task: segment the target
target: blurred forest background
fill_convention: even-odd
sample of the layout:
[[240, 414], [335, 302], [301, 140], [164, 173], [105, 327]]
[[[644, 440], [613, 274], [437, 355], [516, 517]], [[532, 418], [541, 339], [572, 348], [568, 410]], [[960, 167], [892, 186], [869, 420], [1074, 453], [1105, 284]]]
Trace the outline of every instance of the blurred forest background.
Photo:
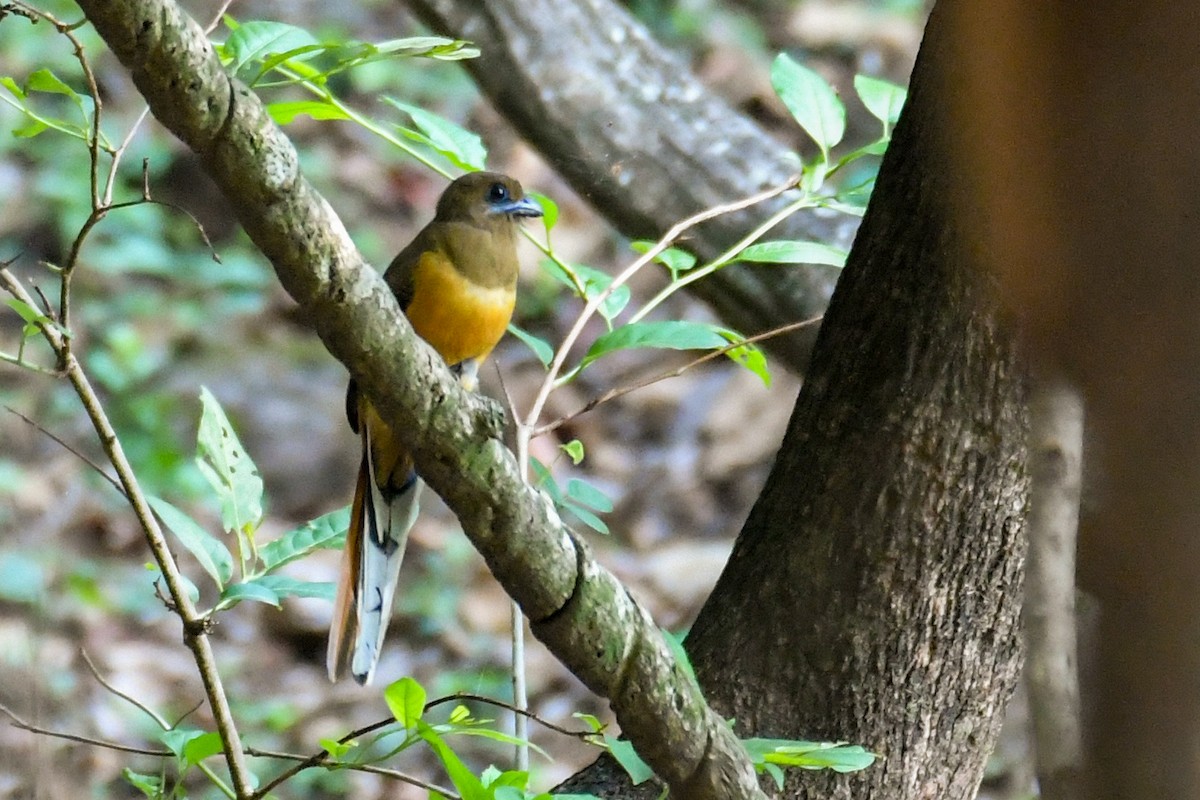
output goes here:
[[[113, 212], [88, 239], [75, 280], [73, 333], [144, 486], [215, 526], [220, 514], [193, 459], [202, 385], [222, 403], [265, 478], [268, 518], [258, 536], [262, 541], [347, 504], [360, 452], [343, 414], [346, 372], [324, 349], [236, 224], [193, 156], [151, 120], [140, 128], [124, 162], [116, 201], [140, 197], [143, 160], [156, 203]], [[97, 681], [83, 655], [106, 681], [175, 721], [203, 700], [193, 662], [178, 640], [178, 625], [154, 593], [144, 540], [124, 501], [79, 457], [51, 439], [39, 426], [96, 462], [104, 462], [93, 432], [66, 382], [0, 363], [0, 551], [0, 703], [40, 727], [125, 743], [155, 742], [154, 723]], [[773, 365], [771, 385], [721, 359], [599, 407], [535, 443], [535, 454], [563, 480], [582, 477], [611, 497], [610, 536], [588, 535], [601, 558], [669, 630], [685, 630], [716, 578], [775, 453], [795, 398], [799, 379]], [[786, 51], [837, 86], [848, 105], [848, 146], [869, 141], [876, 125], [849, 89], [856, 73], [906, 83], [928, 8], [911, 0], [636, 0], [628, 5], [665, 46], [682, 54], [707, 85], [797, 149], [807, 145], [769, 83], [774, 55]], [[378, 683], [412, 674], [435, 696], [461, 690], [508, 698], [508, 602], [448, 513], [428, 494], [402, 573], [399, 603]], [[324, 651], [330, 606], [325, 600], [287, 600], [280, 609], [247, 602], [221, 617], [214, 644], [236, 712], [254, 746], [308, 754], [319, 740], [387, 716], [376, 692], [325, 680]], [[635, 255], [480, 98], [466, 72], [453, 63], [414, 59], [373, 63], [338, 77], [340, 97], [373, 114], [382, 92], [438, 113], [481, 134], [490, 151], [489, 167], [509, 173], [561, 206], [553, 244], [562, 258], [612, 273]], [[309, 178], [330, 201], [369, 260], [382, 268], [429, 217], [445, 181], [352, 124], [299, 119], [288, 127]], [[51, 132], [31, 138], [12, 134], [27, 123], [10, 105], [0, 104], [0, 255], [24, 281], [54, 295], [57, 280], [41, 264], [60, 264], [90, 209], [83, 144]], [[156, 773], [155, 759], [57, 740], [0, 723], [0, 797], [76, 798], [138, 796], [120, 776], [124, 766]], [[322, 37], [379, 40], [421, 33], [399, 3], [370, 0], [341, 5], [265, 0], [232, 4], [235, 18], [286, 20]], [[0, 73], [20, 81], [48, 67], [69, 83], [79, 72], [67, 41], [49, 27], [13, 17], [0, 20]], [[608, 713], [550, 654], [531, 642], [528, 669], [533, 710], [553, 722], [578, 729], [572, 712]], [[579, 310], [525, 244], [517, 324], [557, 342]], [[553, 394], [547, 417], [570, 413], [604, 390], [643, 379], [687, 358], [631, 350]], [[508, 336], [482, 374], [484, 392], [526, 408], [543, 372], [527, 346]], [[96, 70], [110, 131], [127, 131], [144, 106], [123, 71], [87, 26], [77, 31]], [[423, 797], [426, 793], [369, 775], [310, 770], [288, 786], [283, 796]], [[537, 786], [548, 787], [594, 757], [594, 748], [534, 726], [534, 738], [553, 758], [533, 758]], [[998, 753], [985, 789], [991, 797], [1028, 797], [1031, 783], [1018, 724]], [[296, 578], [335, 581], [338, 554], [323, 552], [288, 567]], [[0, 311], [0, 350], [16, 352], [23, 321], [7, 309]], [[668, 309], [673, 319], [712, 319], [700, 302], [676, 295]], [[507, 760], [509, 748], [481, 742], [472, 766]], [[650, 298], [664, 281], [647, 270], [633, 284], [634, 297]], [[584, 443], [588, 457], [576, 468], [556, 447], [574, 438]], [[405, 772], [434, 772], [433, 760], [405, 754]], [[69, 4], [47, 1], [43, 7], [68, 20], [80, 16]], [[215, 3], [185, 3], [198, 20], [210, 19]], [[477, 716], [497, 716], [497, 710], [472, 706]]]

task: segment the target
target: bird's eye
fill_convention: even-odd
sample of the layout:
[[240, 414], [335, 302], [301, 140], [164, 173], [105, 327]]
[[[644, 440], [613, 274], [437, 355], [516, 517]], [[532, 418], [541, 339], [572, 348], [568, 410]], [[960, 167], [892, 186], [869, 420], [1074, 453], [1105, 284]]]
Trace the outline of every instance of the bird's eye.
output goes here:
[[497, 182], [491, 185], [488, 190], [488, 198], [489, 202], [497, 203], [505, 201], [509, 199], [509, 189], [502, 183]]

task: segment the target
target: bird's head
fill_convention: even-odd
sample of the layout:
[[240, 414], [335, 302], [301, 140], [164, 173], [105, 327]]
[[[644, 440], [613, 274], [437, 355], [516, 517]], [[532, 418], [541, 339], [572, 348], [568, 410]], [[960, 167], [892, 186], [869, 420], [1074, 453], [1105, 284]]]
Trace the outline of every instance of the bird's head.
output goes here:
[[451, 183], [443, 193], [437, 205], [436, 220], [446, 222], [459, 221], [489, 227], [501, 222], [510, 223], [521, 217], [538, 217], [544, 214], [539, 204], [531, 198], [526, 197], [520, 183], [515, 179], [502, 174], [489, 172], [475, 172], [462, 176]]

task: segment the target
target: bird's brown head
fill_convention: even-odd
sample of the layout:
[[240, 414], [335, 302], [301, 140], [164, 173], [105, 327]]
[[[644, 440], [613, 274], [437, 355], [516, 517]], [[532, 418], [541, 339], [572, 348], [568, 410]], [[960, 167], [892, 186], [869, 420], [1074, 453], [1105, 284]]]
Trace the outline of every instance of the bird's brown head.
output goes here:
[[441, 222], [465, 222], [484, 227], [493, 227], [499, 224], [509, 224], [521, 217], [537, 217], [542, 215], [542, 209], [532, 198], [526, 197], [520, 183], [515, 179], [502, 174], [490, 172], [474, 172], [458, 178], [447, 187], [438, 201], [435, 220]]

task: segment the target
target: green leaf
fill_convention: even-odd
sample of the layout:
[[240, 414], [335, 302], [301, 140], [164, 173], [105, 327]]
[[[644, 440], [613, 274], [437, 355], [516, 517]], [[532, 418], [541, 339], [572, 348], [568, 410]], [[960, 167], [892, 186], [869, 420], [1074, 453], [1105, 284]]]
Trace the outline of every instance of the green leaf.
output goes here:
[[222, 519], [226, 531], [235, 532], [244, 543], [243, 558], [253, 550], [252, 534], [262, 520], [263, 482], [254, 463], [241, 444], [230, 422], [216, 399], [207, 388], [202, 387], [200, 395], [203, 409], [197, 436], [197, 464], [216, 492], [221, 503]]
[[331, 582], [319, 582], [302, 580], [285, 575], [262, 575], [253, 579], [254, 582], [276, 594], [281, 599], [292, 597], [298, 597], [324, 599], [332, 602], [335, 598], [336, 592], [336, 585]]
[[854, 79], [855, 89], [867, 110], [883, 123], [884, 137], [886, 138], [898, 120], [907, 96], [906, 89], [888, 81], [863, 75], [856, 75]]
[[225, 546], [188, 515], [162, 498], [151, 495], [147, 499], [152, 508], [175, 537], [196, 559], [204, 570], [213, 578], [219, 588], [224, 588], [233, 575], [233, 558]]
[[34, 324], [40, 323], [47, 324], [51, 322], [50, 318], [40, 312], [35, 308], [24, 302], [16, 298], [7, 298], [5, 301], [7, 305], [14, 309], [19, 316], [27, 323]]
[[411, 677], [405, 677], [392, 683], [385, 689], [384, 698], [395, 719], [406, 728], [411, 729], [415, 728], [422, 718], [427, 697], [427, 693], [423, 686]]
[[429, 725], [419, 721], [417, 730], [421, 736], [430, 746], [441, 760], [451, 781], [463, 800], [491, 800], [489, 793], [478, 778], [472, 773], [455, 753]]
[[603, 535], [610, 535], [610, 530], [606, 523], [590, 510], [584, 506], [568, 501], [564, 501], [561, 505], [562, 508], [573, 515], [588, 527]]
[[641, 322], [624, 325], [602, 335], [595, 340], [581, 361], [581, 368], [605, 355], [622, 349], [649, 348], [682, 350], [705, 349], [717, 349], [725, 346], [728, 341], [710, 324], [697, 322], [677, 320], [673, 321]]
[[573, 464], [577, 466], [584, 460], [585, 454], [584, 444], [578, 439], [573, 439], [568, 442], [559, 445], [560, 449], [564, 451], [571, 459]]
[[224, 747], [220, 737], [216, 732], [207, 732], [189, 739], [183, 749], [183, 756], [190, 763], [197, 764], [205, 759], [223, 752]]
[[694, 670], [689, 657], [683, 645], [686, 634], [677, 634], [665, 629], [661, 629], [662, 634], [677, 662], [689, 678], [698, 685]]
[[222, 607], [228, 607], [242, 601], [252, 601], [259, 602], [276, 607], [280, 607], [280, 598], [278, 594], [254, 578], [227, 586], [221, 593], [221, 603]]
[[785, 787], [785, 775], [782, 769], [777, 765], [765, 762], [762, 766], [762, 771], [766, 772], [774, 781], [778, 789], [781, 790]]
[[378, 43], [375, 47], [381, 56], [418, 56], [451, 61], [478, 57], [481, 52], [468, 41], [438, 36], [417, 36], [390, 40]]
[[[668, 247], [655, 256], [654, 260], [666, 266], [673, 276], [677, 276], [681, 272], [685, 272], [695, 267], [697, 260], [696, 256], [684, 250], [673, 247]], [[637, 253], [645, 254], [657, 243], [645, 240], [631, 241], [631, 246]]]
[[823, 160], [828, 161], [830, 149], [841, 141], [845, 132], [845, 108], [833, 89], [826, 80], [812, 70], [799, 64], [786, 54], [781, 53], [773, 63], [771, 71], [772, 84], [781, 100], [799, 124], [814, 140], [822, 151]]
[[162, 777], [138, 773], [128, 768], [123, 768], [122, 776], [126, 781], [139, 790], [148, 798], [154, 799], [163, 797], [163, 782]]
[[329, 755], [335, 759], [341, 759], [353, 749], [357, 747], [357, 742], [351, 741], [343, 743], [331, 738], [320, 738], [318, 743]]
[[[571, 268], [583, 289], [582, 297], [586, 301], [600, 294], [612, 283], [612, 277], [601, 271], [584, 265], [573, 265]], [[598, 310], [606, 320], [611, 321], [624, 310], [631, 298], [631, 291], [628, 285], [622, 285], [612, 292], [600, 306]], [[563, 269], [561, 265], [552, 259], [545, 259], [540, 263], [545, 272], [574, 292], [579, 292], [576, 283]]]
[[[726, 356], [736, 363], [758, 376], [763, 382], [765, 386], [770, 387], [771, 377], [765, 353], [760, 348], [753, 344], [745, 344], [726, 351]], [[730, 343], [741, 341], [745, 338], [734, 331], [726, 329], [717, 329]]]
[[613, 508], [612, 500], [601, 491], [592, 485], [580, 479], [570, 479], [567, 485], [567, 497], [583, 506], [603, 512], [611, 512]]
[[529, 347], [543, 367], [549, 367], [554, 358], [554, 349], [547, 341], [524, 330], [514, 324], [510, 324], [507, 330]]
[[563, 498], [562, 492], [548, 467], [536, 457], [530, 456], [530, 466], [535, 476], [535, 486], [546, 491], [556, 506], [561, 505]]
[[26, 93], [20, 87], [12, 77], [8, 76], [0, 76], [0, 84], [10, 92], [17, 100], [22, 101], [22, 107], [27, 97]]
[[253, 61], [263, 61], [270, 55], [288, 52], [320, 44], [312, 34], [302, 28], [289, 24], [271, 21], [249, 21], [239, 25], [233, 30], [224, 44], [224, 50], [231, 62], [230, 69], [231, 73], [236, 75], [245, 65]]
[[479, 136], [438, 115], [416, 106], [385, 96], [384, 101], [410, 116], [417, 128], [416, 132], [400, 127], [402, 133], [431, 147], [461, 169], [468, 171], [483, 170], [488, 153]]
[[639, 785], [654, 776], [654, 772], [637, 753], [632, 744], [625, 740], [618, 739], [610, 735], [605, 735], [604, 739], [609, 751], [630, 777], [631, 782], [635, 785]]
[[43, 68], [32, 73], [26, 81], [26, 90], [64, 95], [73, 99], [79, 99], [78, 93], [55, 75], [51, 70]]
[[303, 557], [318, 549], [338, 549], [342, 546], [349, 521], [350, 510], [348, 506], [326, 514], [311, 521], [300, 527], [287, 532], [262, 546], [258, 553], [264, 572], [270, 572], [283, 565]]
[[573, 712], [572, 717], [578, 719], [592, 729], [593, 733], [601, 733], [607, 726], [599, 720], [599, 718], [594, 715], [583, 712]]
[[809, 264], [820, 264], [843, 267], [847, 257], [846, 251], [823, 243], [792, 240], [780, 240], [752, 244], [741, 251], [736, 257], [736, 261], [763, 263], [790, 264], [800, 263]]
[[223, 746], [219, 737], [215, 732], [206, 732], [198, 729], [176, 728], [161, 732], [160, 740], [171, 752], [175, 754], [185, 769], [187, 765], [197, 764], [204, 759], [223, 751]]
[[843, 743], [757, 738], [751, 738], [742, 741], [755, 764], [776, 764], [781, 766], [815, 770], [826, 769], [842, 773], [858, 771], [871, 765], [878, 756], [860, 746]]
[[322, 100], [304, 100], [302, 101], [280, 101], [267, 104], [267, 109], [273, 120], [280, 125], [287, 125], [294, 121], [296, 117], [304, 115], [316, 120], [333, 120], [348, 119], [349, 115], [339, 107], [329, 102]]
[[557, 203], [547, 196], [538, 192], [529, 192], [528, 195], [532, 198], [541, 206], [543, 213], [542, 219], [547, 235], [555, 226], [558, 220], [560, 211]]
[[31, 118], [26, 124], [11, 130], [13, 136], [19, 138], [32, 138], [49, 129], [48, 125], [40, 120]]
[[529, 746], [532, 750], [549, 759], [548, 754], [540, 747], [528, 741], [489, 727], [480, 727], [480, 721], [468, 720], [465, 724], [461, 723], [453, 727], [448, 728], [442, 725], [436, 726], [442, 734], [447, 735], [480, 737], [503, 744], [510, 745], [524, 744]]

